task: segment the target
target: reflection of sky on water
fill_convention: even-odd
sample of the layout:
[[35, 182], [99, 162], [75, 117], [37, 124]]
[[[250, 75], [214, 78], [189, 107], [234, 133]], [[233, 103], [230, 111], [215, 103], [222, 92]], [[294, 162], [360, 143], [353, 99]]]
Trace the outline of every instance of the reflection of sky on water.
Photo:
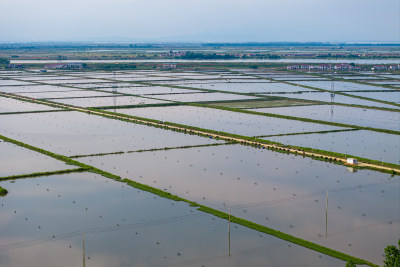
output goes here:
[[[225, 211], [233, 206], [232, 214], [305, 238], [317, 238], [324, 235], [325, 219], [325, 191], [330, 190], [330, 197], [334, 203], [336, 199], [345, 200], [335, 216], [330, 216], [329, 225], [331, 231], [345, 231], [359, 225], [363, 226], [378, 222], [383, 225], [384, 234], [378, 235], [373, 231], [356, 239], [347, 241], [346, 236], [334, 242], [328, 240], [329, 244], [347, 252], [347, 242], [351, 242], [358, 252], [357, 256], [376, 262], [381, 262], [381, 252], [363, 244], [369, 240], [375, 240], [380, 244], [392, 242], [396, 232], [396, 224], [399, 219], [399, 203], [398, 176], [389, 181], [390, 175], [363, 170], [353, 173], [348, 172], [345, 167], [298, 156], [282, 154], [260, 149], [248, 148], [238, 145], [208, 148], [199, 148], [154, 152], [150, 152], [79, 159], [85, 163], [100, 167], [110, 172], [159, 188], [212, 207]], [[382, 205], [388, 208], [382, 209]], [[392, 221], [393, 225], [388, 224]]]
[[45, 105], [34, 104], [32, 103], [24, 102], [9, 98], [0, 97], [0, 113], [7, 112], [19, 112], [28, 111], [49, 110], [54, 110], [56, 109]]
[[[201, 264], [209, 266], [263, 266], [267, 263], [271, 266], [336, 266], [344, 264], [343, 262], [304, 248], [231, 223], [231, 258], [228, 257], [228, 244], [227, 221], [216, 218], [208, 214], [199, 212], [186, 204], [167, 200], [94, 174], [81, 173], [21, 180], [12, 183], [4, 182], [0, 183], [11, 191], [9, 196], [0, 199], [0, 224], [2, 231], [2, 238], [0, 244], [0, 265], [8, 267], [31, 266], [79, 266], [82, 262], [82, 237], [81, 232], [85, 230], [85, 246], [86, 264], [92, 266], [167, 266], [174, 265], [197, 266]], [[75, 231], [78, 233], [70, 238], [9, 250], [2, 250], [6, 244], [17, 243], [47, 237], [58, 236]], [[113, 226], [112, 230], [94, 234], [87, 229], [96, 229]], [[139, 225], [123, 230], [118, 230], [119, 226], [123, 227], [131, 224]], [[178, 217], [188, 217], [180, 220], [165, 220]], [[33, 194], [24, 194], [28, 191]], [[189, 217], [197, 214], [197, 217]]]
[[286, 107], [251, 109], [253, 111], [270, 113], [314, 119], [354, 125], [360, 126], [393, 130], [400, 131], [400, 112], [395, 112], [349, 107], [343, 106], [339, 106], [323, 105], [312, 105], [307, 106]]
[[87, 154], [134, 150], [206, 144], [221, 142], [215, 140], [187, 134], [179, 133], [132, 123], [109, 119], [98, 116], [90, 115], [78, 112], [58, 112], [56, 113], [28, 114], [0, 116], [0, 130], [4, 135], [35, 146], [60, 154], [66, 155]]
[[[399, 109], [399, 107], [387, 104], [366, 100], [351, 97], [342, 95], [336, 94], [334, 100], [335, 103], [340, 103], [358, 105], [371, 106], [378, 107], [382, 107], [394, 109]], [[299, 99], [312, 100], [318, 101], [331, 102], [331, 94], [328, 92], [309, 92], [311, 93], [305, 92], [307, 93], [303, 93], [299, 94], [298, 93], [290, 94], [267, 94], [267, 96], [275, 96], [291, 98]]]
[[0, 141], [0, 177], [10, 176], [15, 175], [28, 174], [38, 172], [52, 171], [77, 168], [75, 166], [67, 165], [65, 163], [39, 153], [23, 148], [13, 144], [2, 141]]
[[342, 132], [318, 134], [311, 134], [287, 136], [266, 137], [265, 139], [281, 143], [286, 144], [325, 150], [332, 151], [355, 156], [393, 163], [400, 164], [400, 156], [399, 152], [400, 146], [400, 137], [397, 135], [368, 131], [360, 130], [361, 131]]
[[121, 109], [117, 112], [130, 115], [155, 119], [159, 120], [172, 122], [225, 132], [249, 136], [267, 135], [288, 133], [317, 131], [334, 130], [344, 128], [299, 121], [247, 114], [228, 111], [209, 108], [186, 106], [171, 106], [169, 107], [155, 107], [135, 109]]

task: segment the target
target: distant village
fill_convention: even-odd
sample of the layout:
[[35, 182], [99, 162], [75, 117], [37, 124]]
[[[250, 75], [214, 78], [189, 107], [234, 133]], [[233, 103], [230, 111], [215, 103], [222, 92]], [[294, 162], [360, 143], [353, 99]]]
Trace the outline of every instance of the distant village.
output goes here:
[[[342, 63], [340, 64], [322, 64], [316, 65], [304, 64], [287, 66], [286, 69], [289, 70], [308, 70], [312, 71], [327, 70], [335, 70], [346, 71], [350, 70], [354, 71], [358, 71], [363, 70], [360, 66], [353, 65], [353, 64]], [[375, 65], [371, 67], [368, 67], [369, 70], [376, 71], [400, 70], [400, 65]], [[364, 67], [363, 69], [366, 70]]]

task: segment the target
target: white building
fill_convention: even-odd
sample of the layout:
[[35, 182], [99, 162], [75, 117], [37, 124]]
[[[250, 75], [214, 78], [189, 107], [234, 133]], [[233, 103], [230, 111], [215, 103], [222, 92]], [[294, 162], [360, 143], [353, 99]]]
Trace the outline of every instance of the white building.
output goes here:
[[356, 165], [358, 164], [358, 160], [354, 158], [347, 158], [347, 164]]

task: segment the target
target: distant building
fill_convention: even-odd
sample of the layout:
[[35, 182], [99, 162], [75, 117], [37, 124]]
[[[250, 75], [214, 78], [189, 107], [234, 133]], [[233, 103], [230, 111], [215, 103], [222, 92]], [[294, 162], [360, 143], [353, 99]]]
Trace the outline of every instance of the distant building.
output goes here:
[[81, 63], [56, 63], [58, 64], [54, 64], [46, 65], [43, 67], [46, 69], [81, 69], [83, 68], [83, 64]]
[[175, 63], [163, 63], [163, 68], [166, 69], [175, 69], [177, 68], [177, 64]]
[[347, 158], [347, 164], [353, 165], [357, 165], [358, 164], [358, 160], [354, 158]]
[[25, 68], [25, 66], [21, 64], [7, 64], [6, 67], [8, 69], [21, 69]]

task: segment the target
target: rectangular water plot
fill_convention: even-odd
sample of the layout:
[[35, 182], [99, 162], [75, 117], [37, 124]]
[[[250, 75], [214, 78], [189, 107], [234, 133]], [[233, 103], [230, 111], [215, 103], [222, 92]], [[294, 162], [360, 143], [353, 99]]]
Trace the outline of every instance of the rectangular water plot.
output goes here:
[[0, 177], [4, 177], [18, 175], [25, 175], [33, 173], [42, 172], [47, 172], [77, 168], [76, 166], [68, 165], [63, 162], [37, 152], [21, 147], [11, 143], [0, 140]]
[[296, 84], [309, 86], [323, 89], [327, 90], [331, 90], [333, 85], [334, 90], [337, 91], [363, 91], [384, 90], [392, 90], [390, 89], [378, 86], [361, 84], [348, 82], [330, 81], [311, 81], [309, 82], [295, 82]]
[[55, 113], [29, 114], [0, 116], [0, 132], [7, 136], [52, 152], [68, 156], [116, 152], [123, 152], [147, 149], [157, 149], [169, 147], [177, 147], [195, 145], [202, 145], [219, 143], [223, 143], [222, 141], [181, 133], [166, 130], [102, 117], [78, 112], [59, 112]]
[[43, 99], [64, 98], [68, 98], [89, 97], [111, 96], [114, 94], [109, 93], [93, 91], [85, 90], [70, 90], [72, 91], [44, 92], [37, 92], [27, 93], [29, 92], [17, 93], [20, 95], [32, 98], [39, 99]]
[[[335, 94], [333, 103], [341, 103], [355, 105], [371, 106], [376, 107], [381, 107], [395, 109], [400, 109], [397, 106], [368, 100], [361, 99], [353, 97], [341, 95], [339, 94]], [[331, 104], [332, 97], [330, 92], [303, 92], [305, 93], [279, 94], [268, 94], [268, 96], [278, 96], [297, 99], [302, 99], [316, 101], [323, 101]]]
[[197, 93], [195, 94], [185, 94], [163, 95], [153, 95], [153, 97], [161, 99], [170, 101], [183, 102], [210, 102], [215, 101], [234, 100], [251, 99], [255, 99], [256, 97], [240, 95], [235, 94], [219, 93]]
[[36, 104], [28, 102], [16, 100], [17, 99], [8, 98], [4, 97], [0, 97], [0, 114], [3, 113], [17, 112], [34, 111], [56, 110], [55, 108], [44, 105]]
[[[240, 217], [304, 239], [323, 244], [331, 248], [378, 263], [382, 262], [383, 249], [389, 244], [395, 244], [398, 239], [398, 231], [400, 224], [399, 177], [367, 170], [349, 171], [343, 166], [293, 155], [288, 155], [263, 149], [257, 149], [240, 145], [208, 147], [166, 151], [136, 153], [100, 157], [84, 158], [82, 161], [115, 174], [143, 183], [227, 213], [229, 208], [234, 216]], [[329, 208], [325, 207], [327, 191], [329, 192]]]
[[116, 88], [106, 88], [102, 90], [113, 91], [115, 91], [119, 93], [128, 94], [143, 95], [164, 94], [174, 94], [191, 93], [202, 92], [198, 90], [193, 90], [176, 88], [172, 87], [156, 86], [130, 86], [132, 87]]
[[315, 91], [313, 90], [295, 86], [282, 83], [260, 82], [261, 83], [207, 83], [191, 85], [186, 84], [185, 86], [203, 89], [225, 91], [229, 92], [246, 93], [283, 93], [303, 91]]
[[394, 92], [389, 91], [387, 92], [351, 92], [348, 94], [353, 95], [360, 96], [389, 102], [392, 102], [396, 104], [400, 104], [400, 91], [392, 91]]
[[343, 106], [321, 105], [310, 105], [306, 106], [270, 108], [250, 109], [253, 111], [278, 114], [297, 117], [308, 118], [318, 120], [355, 125], [365, 127], [377, 128], [398, 131], [400, 131], [400, 127], [399, 123], [400, 119], [400, 113], [396, 112], [359, 108]]
[[37, 84], [33, 84], [35, 85], [21, 86], [10, 86], [0, 87], [0, 91], [2, 92], [11, 93], [27, 93], [46, 92], [54, 92], [63, 91], [61, 92], [70, 91], [77, 90], [77, 89], [60, 86], [47, 85]]
[[7, 86], [11, 86], [28, 85], [33, 85], [33, 83], [28, 82], [24, 81], [20, 81], [7, 79], [1, 79], [0, 77], [0, 91], [2, 87]]
[[[89, 173], [42, 177], [26, 180], [19, 180], [12, 184], [7, 182], [0, 183], [11, 192], [7, 197], [1, 198], [0, 223], [3, 233], [0, 243], [0, 265], [7, 267], [28, 265], [32, 267], [53, 266], [78, 266], [82, 264], [82, 240], [84, 231], [85, 253], [84, 261], [87, 265], [100, 266], [195, 266], [199, 265], [229, 267], [233, 266], [254, 265], [261, 266], [267, 262], [275, 266], [281, 265], [306, 267], [314, 265], [334, 267], [346, 264], [339, 260], [232, 223], [229, 237], [227, 228], [228, 222], [199, 211], [185, 203], [164, 199], [98, 175]], [[281, 256], [290, 254], [290, 257]]]
[[126, 96], [115, 94], [114, 96], [106, 97], [90, 97], [82, 98], [60, 99], [52, 99], [51, 101], [75, 106], [84, 107], [112, 107], [123, 106], [140, 105], [155, 104], [166, 103], [167, 101], [153, 99], [138, 97], [130, 96]]
[[130, 115], [177, 123], [187, 125], [218, 131], [235, 134], [249, 136], [253, 136], [266, 135], [301, 132], [332, 130], [342, 129], [344, 128], [299, 121], [262, 116], [228, 111], [211, 108], [184, 106], [173, 106], [169, 107], [152, 107], [137, 109], [121, 109], [117, 112]]
[[349, 157], [354, 156], [392, 163], [400, 165], [400, 156], [399, 152], [400, 148], [400, 137], [397, 135], [361, 130], [356, 131], [344, 132], [306, 134], [289, 136], [279, 136], [265, 137], [264, 139], [289, 145], [307, 147], [340, 153], [349, 155]]

